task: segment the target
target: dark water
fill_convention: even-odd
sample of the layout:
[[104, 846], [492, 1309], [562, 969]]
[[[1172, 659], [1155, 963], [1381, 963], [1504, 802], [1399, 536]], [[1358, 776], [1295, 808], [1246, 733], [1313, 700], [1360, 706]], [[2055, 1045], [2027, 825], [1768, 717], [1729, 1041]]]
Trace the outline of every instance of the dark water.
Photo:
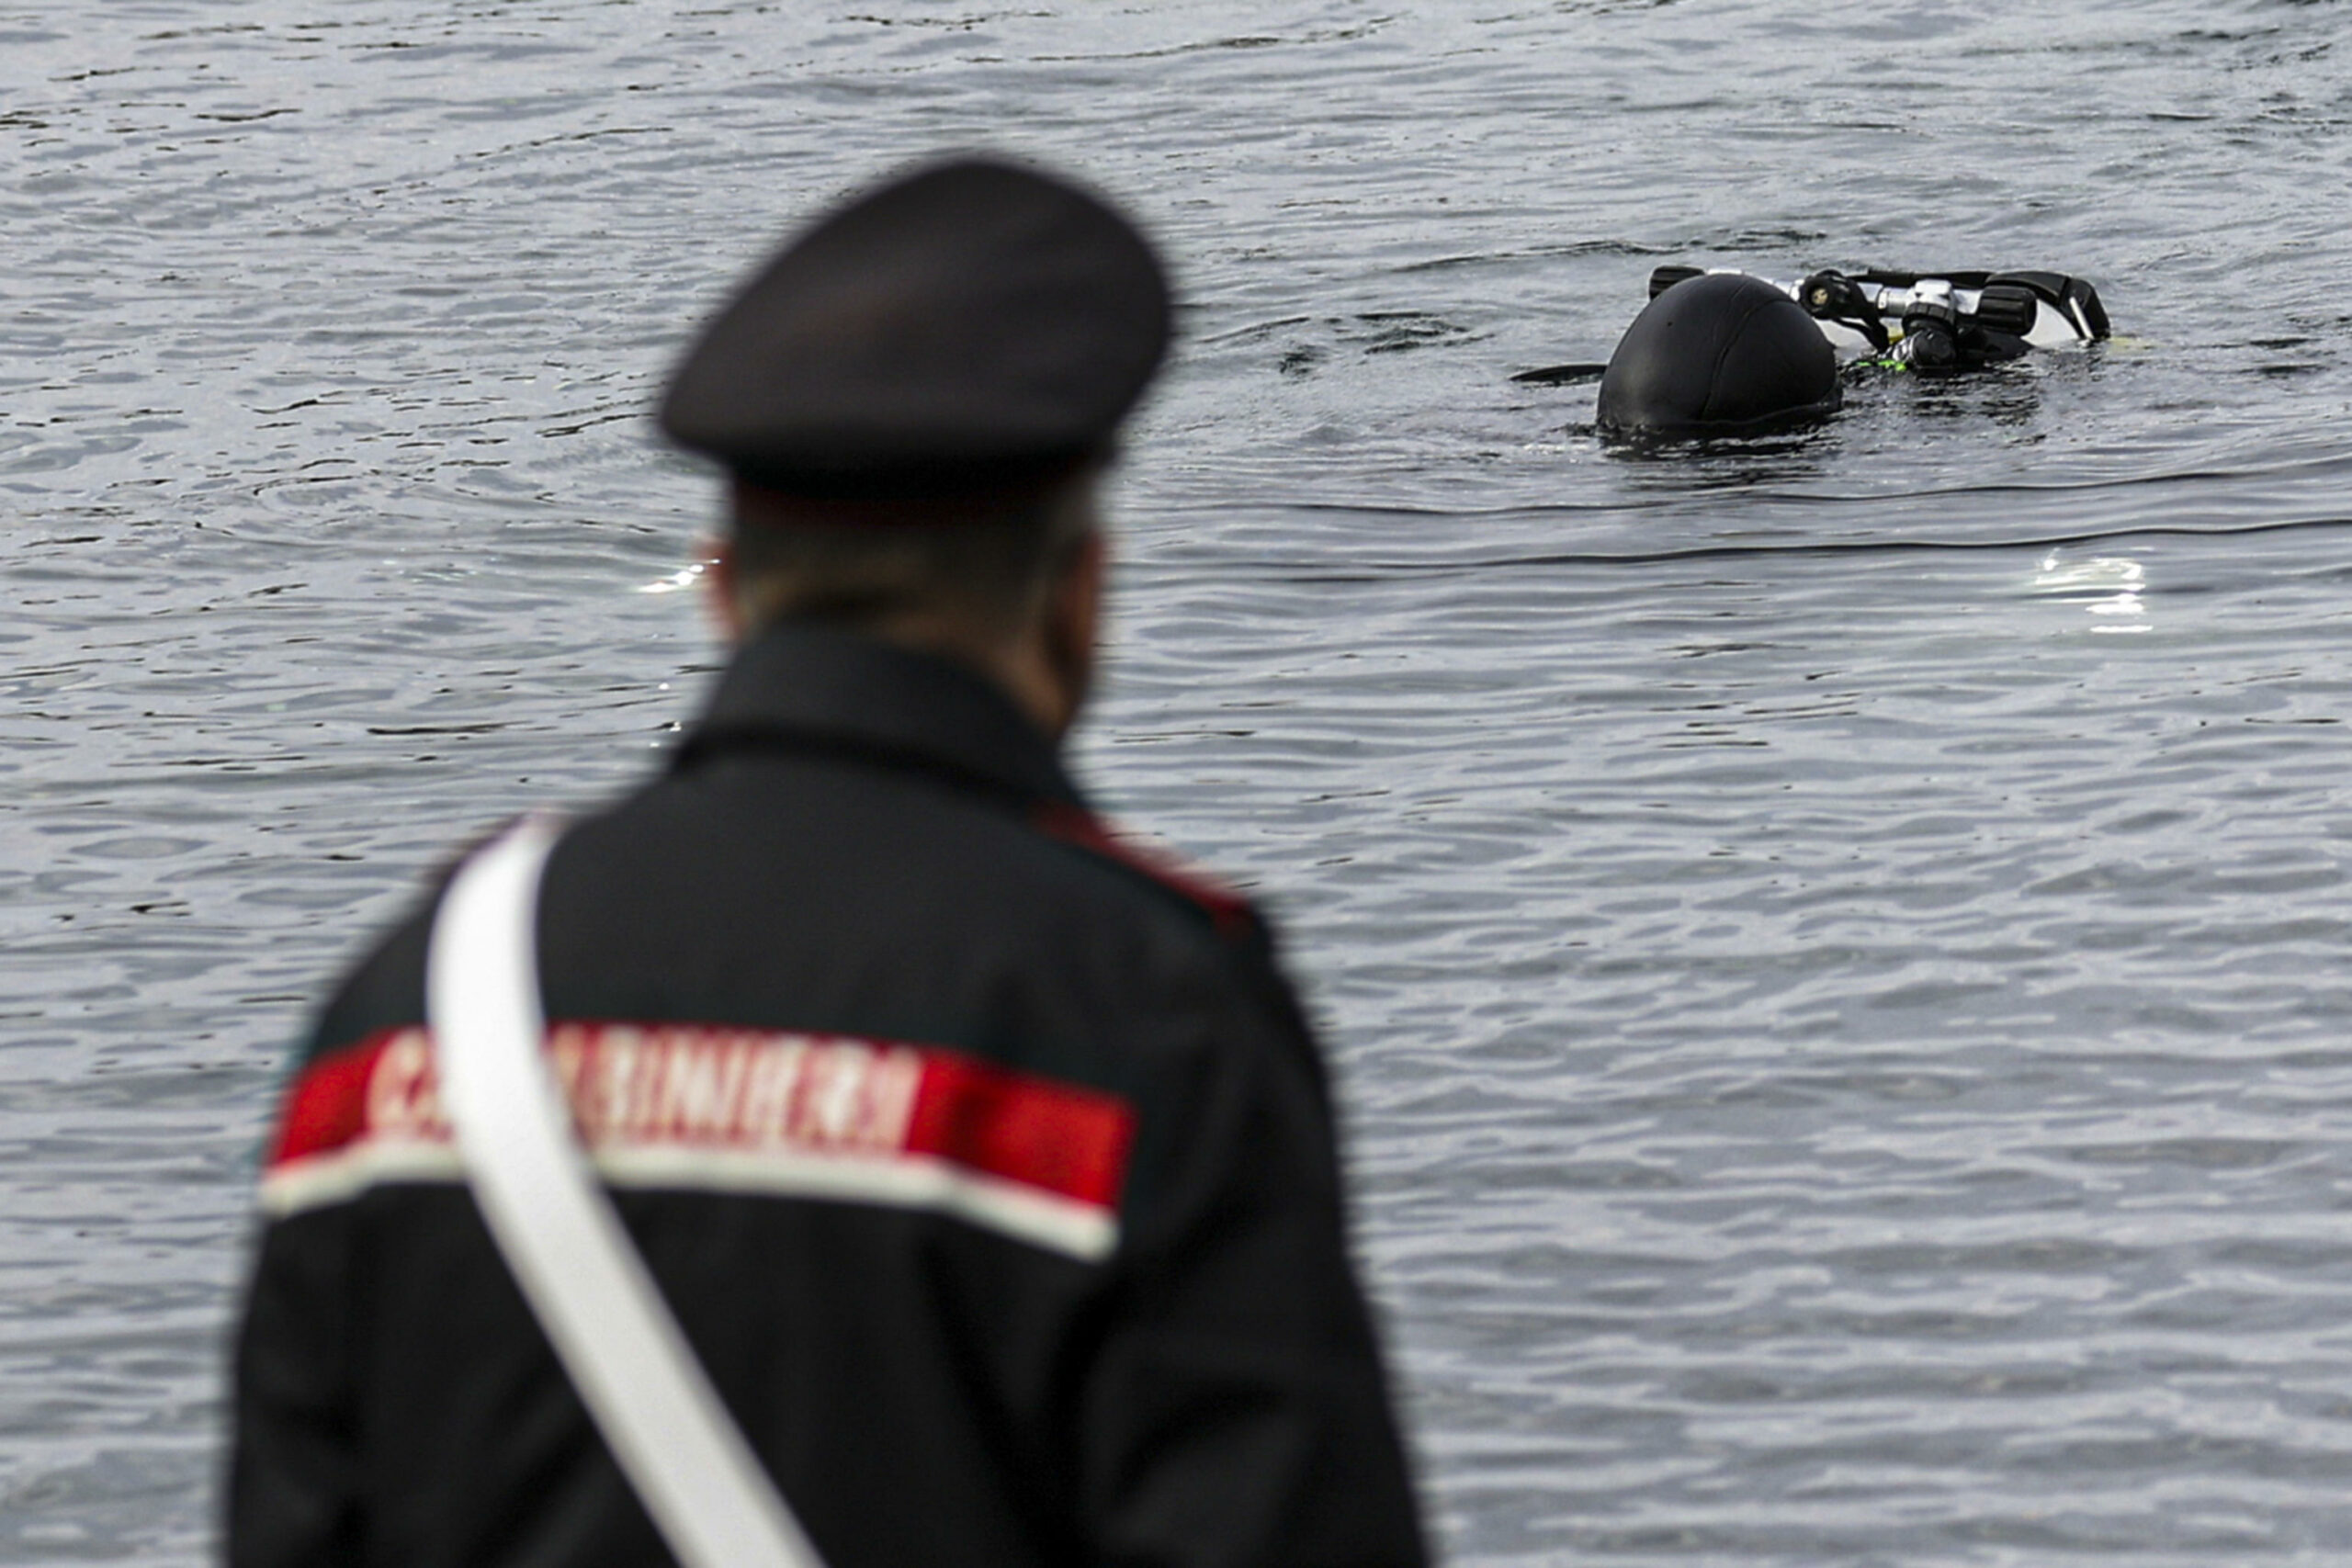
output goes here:
[[[0, 1], [0, 517], [15, 614], [1, 626], [0, 1562], [196, 1562], [209, 1550], [223, 1345], [261, 1118], [307, 999], [448, 842], [526, 803], [590, 797], [634, 777], [695, 703], [714, 654], [678, 581], [712, 503], [707, 479], [652, 446], [642, 412], [683, 333], [790, 215], [913, 153], [986, 142], [1083, 168], [1150, 220], [1182, 271], [1186, 341], [1121, 480], [1125, 594], [1114, 679], [1080, 749], [1103, 797], [1272, 901], [1332, 1033], [1361, 1171], [1361, 1240], [1403, 1368], [1434, 1514], [1462, 1563], [2330, 1563], [2352, 1561], [2352, 930], [2346, 201], [2352, 17], [2341, 4], [1491, 6], [1419, 20], [1358, 6], [769, 6]], [[1514, 369], [1604, 355], [1661, 260], [1746, 265], [2050, 265], [2097, 280], [2120, 335], [1963, 384], [1877, 383], [1817, 435], [1658, 461], [1602, 449], [1586, 389], [1513, 386]]]

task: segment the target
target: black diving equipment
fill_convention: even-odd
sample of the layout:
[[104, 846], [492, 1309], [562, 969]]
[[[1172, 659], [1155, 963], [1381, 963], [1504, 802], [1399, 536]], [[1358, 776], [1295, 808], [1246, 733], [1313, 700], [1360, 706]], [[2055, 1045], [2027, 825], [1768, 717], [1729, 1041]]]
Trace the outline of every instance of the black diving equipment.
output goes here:
[[1624, 333], [1606, 366], [1570, 364], [1519, 372], [1515, 381], [1550, 386], [1600, 379], [1595, 423], [1619, 435], [1713, 438], [1767, 433], [1817, 420], [1840, 407], [1843, 369], [1856, 366], [1943, 376], [2013, 360], [2033, 350], [2089, 344], [2109, 337], [2109, 321], [2094, 286], [2075, 276], [2041, 270], [1924, 272], [1820, 270], [1792, 283], [1732, 269], [1663, 265], [1649, 276], [1649, 304]]
[[[2041, 271], [1917, 273], [1878, 270], [1850, 274], [1824, 269], [1794, 283], [1764, 280], [1787, 294], [1821, 325], [1835, 347], [1864, 347], [1870, 363], [1930, 373], [1967, 370], [2018, 357], [2032, 348], [2102, 340], [2109, 336], [2109, 321], [2094, 287], [2077, 276]], [[1649, 287], [1653, 300], [1675, 284], [1709, 273], [1697, 268], [1669, 265], [1654, 269]]]
[[1683, 438], [1763, 434], [1818, 419], [1838, 409], [1842, 397], [1837, 355], [1818, 325], [1785, 290], [1765, 280], [1736, 273], [1702, 274], [1675, 282], [1654, 298], [1623, 335], [1605, 369], [1599, 390], [1595, 422], [1604, 430], [1626, 436]]

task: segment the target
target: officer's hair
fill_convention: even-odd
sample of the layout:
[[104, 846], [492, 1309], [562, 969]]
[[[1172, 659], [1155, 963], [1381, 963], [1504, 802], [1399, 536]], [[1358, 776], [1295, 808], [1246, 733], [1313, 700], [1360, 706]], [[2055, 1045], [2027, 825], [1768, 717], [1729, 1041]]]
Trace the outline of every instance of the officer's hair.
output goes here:
[[812, 502], [741, 483], [735, 487], [732, 589], [738, 615], [748, 630], [786, 618], [819, 619], [856, 627], [910, 615], [950, 618], [991, 633], [1008, 633], [1023, 623], [1096, 524], [1094, 471], [1091, 467], [1044, 490], [1011, 496], [889, 503]]

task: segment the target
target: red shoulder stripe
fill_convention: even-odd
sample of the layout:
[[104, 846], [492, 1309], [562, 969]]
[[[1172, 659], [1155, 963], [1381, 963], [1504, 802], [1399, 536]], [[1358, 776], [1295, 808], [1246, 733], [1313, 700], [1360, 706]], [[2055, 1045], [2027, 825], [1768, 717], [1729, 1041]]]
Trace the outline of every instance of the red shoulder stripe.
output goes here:
[[1149, 845], [1119, 836], [1099, 818], [1079, 807], [1053, 802], [1036, 811], [1034, 825], [1049, 836], [1087, 850], [1139, 873], [1185, 899], [1208, 916], [1220, 935], [1234, 937], [1249, 934], [1258, 924], [1254, 908], [1243, 896]]

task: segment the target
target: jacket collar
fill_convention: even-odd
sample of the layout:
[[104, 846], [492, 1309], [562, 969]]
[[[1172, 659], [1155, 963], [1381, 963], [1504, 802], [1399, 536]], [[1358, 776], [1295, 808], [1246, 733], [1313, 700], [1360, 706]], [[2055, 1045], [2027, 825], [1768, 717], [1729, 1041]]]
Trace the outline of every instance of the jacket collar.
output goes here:
[[704, 716], [690, 731], [674, 764], [685, 768], [709, 756], [737, 750], [830, 751], [951, 776], [969, 785], [1083, 808], [1085, 803], [1059, 762], [1054, 744], [985, 675], [948, 657], [910, 649], [824, 624], [786, 622], [768, 628], [737, 651]]

